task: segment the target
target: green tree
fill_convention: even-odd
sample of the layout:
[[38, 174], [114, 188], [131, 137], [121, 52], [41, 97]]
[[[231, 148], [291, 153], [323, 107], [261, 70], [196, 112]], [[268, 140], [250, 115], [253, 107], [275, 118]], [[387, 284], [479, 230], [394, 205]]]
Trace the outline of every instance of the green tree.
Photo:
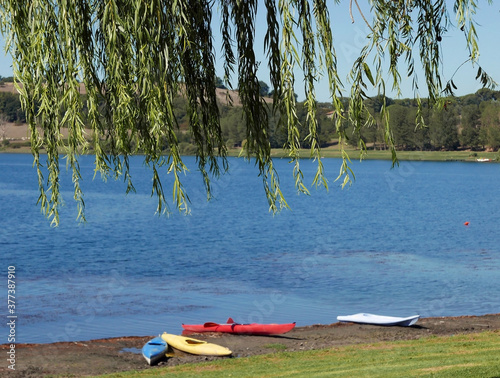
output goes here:
[[225, 139], [229, 147], [236, 146], [242, 146], [243, 142], [246, 138], [246, 130], [242, 119], [243, 113], [241, 108], [237, 107], [229, 108], [231, 107], [223, 107], [221, 111], [221, 128]]
[[0, 114], [0, 143], [4, 146], [8, 144], [10, 142], [6, 139], [5, 135], [6, 133], [7, 121], [6, 116], [2, 114]]
[[223, 81], [220, 77], [216, 77], [215, 84], [216, 88], [225, 89], [227, 89]]
[[3, 114], [8, 122], [25, 122], [25, 117], [21, 107], [21, 103], [18, 95], [12, 93], [6, 92], [0, 92], [0, 114]]
[[481, 123], [480, 119], [481, 115], [479, 110], [479, 106], [474, 104], [470, 104], [465, 106], [461, 110], [461, 124], [462, 128], [460, 134], [460, 144], [465, 147], [468, 147], [472, 149], [476, 149], [480, 147], [480, 143], [479, 134]]
[[481, 121], [482, 125], [480, 134], [480, 138], [484, 145], [493, 150], [498, 150], [500, 146], [500, 104], [492, 101], [488, 101], [481, 104]]
[[[318, 76], [322, 73], [329, 83], [335, 126], [343, 156], [339, 177], [345, 186], [352, 179], [348, 156], [344, 146], [349, 128], [353, 129], [352, 137], [363, 147], [361, 130], [376, 123], [365, 103], [367, 86], [378, 89], [384, 99], [386, 87], [399, 90], [402, 76], [411, 76], [420, 110], [421, 104], [414, 67], [419, 60], [425, 71], [425, 83], [431, 103], [437, 101], [442, 91], [440, 44], [454, 14], [456, 28], [463, 31], [471, 63], [477, 67], [479, 54], [474, 21], [476, 1], [455, 0], [450, 10], [446, 1], [403, 1], [371, 0], [370, 14], [358, 14], [369, 29], [365, 46], [353, 63], [350, 75], [349, 104], [347, 109], [340, 99], [344, 86], [340, 80], [327, 0], [179, 0], [174, 2], [157, 0], [57, 0], [0, 0], [0, 27], [14, 60], [14, 76], [21, 85], [21, 100], [31, 132], [32, 150], [39, 179], [41, 208], [54, 224], [58, 223], [58, 209], [62, 203], [59, 184], [59, 150], [65, 147], [68, 166], [73, 170], [74, 195], [79, 207], [79, 217], [84, 217], [83, 199], [79, 181], [78, 153], [92, 149], [97, 170], [105, 176], [123, 174], [128, 184], [127, 190], [134, 190], [128, 171], [129, 155], [141, 151], [152, 171], [152, 188], [158, 199], [158, 212], [170, 210], [158, 173], [162, 166], [173, 175], [174, 206], [188, 212], [188, 200], [180, 178], [185, 170], [175, 132], [178, 126], [173, 109], [173, 99], [181, 92], [186, 98], [186, 113], [208, 197], [211, 197], [211, 176], [217, 176], [228, 167], [216, 96], [216, 48], [213, 44], [212, 15], [214, 10], [219, 10], [221, 23], [215, 27], [221, 32], [224, 80], [229, 83], [236, 74], [246, 131], [245, 156], [255, 158], [272, 212], [287, 207], [271, 157], [269, 112], [262, 97], [255, 49], [264, 46], [279, 130], [284, 130], [287, 136], [285, 147], [294, 163], [293, 173], [298, 191], [308, 193], [300, 167], [300, 146], [307, 143], [318, 164], [313, 185], [327, 185], [320, 156], [315, 88]], [[304, 84], [307, 133], [302, 141], [296, 111], [295, 81], [297, 68], [302, 70]], [[255, 27], [258, 3], [263, 6], [268, 27], [263, 41], [256, 41]], [[386, 109], [387, 104], [383, 101], [380, 107], [385, 142], [396, 156]], [[479, 67], [478, 78], [485, 86], [493, 84], [490, 77]], [[84, 137], [85, 121], [92, 127], [93, 139], [88, 142]], [[64, 125], [69, 131], [68, 144], [64, 146], [59, 131]], [[47, 153], [46, 175], [40, 159], [40, 147]], [[79, 95], [80, 82], [86, 86], [85, 104]], [[447, 94], [453, 90], [454, 83], [443, 83]], [[387, 83], [382, 71], [386, 66], [390, 79]], [[162, 155], [165, 141], [169, 147], [166, 158]], [[354, 18], [355, 6], [350, 13], [345, 18]], [[417, 112], [417, 124], [421, 119], [421, 112]], [[406, 72], [400, 73], [406, 63]]]
[[14, 78], [12, 77], [2, 77], [0, 74], [0, 86], [4, 85], [6, 83], [11, 82], [11, 84], [14, 80]]
[[268, 84], [263, 81], [259, 81], [260, 89], [259, 93], [260, 95], [260, 96], [264, 97], [269, 95], [269, 88]]
[[452, 107], [445, 109], [436, 109], [432, 114], [429, 127], [431, 142], [435, 149], [455, 150], [459, 146], [458, 133], [458, 120], [455, 111]]
[[407, 148], [411, 138], [411, 133], [415, 127], [413, 121], [408, 119], [407, 115], [409, 108], [401, 105], [396, 104], [389, 107], [389, 123], [393, 132], [394, 138], [396, 145], [403, 149]]
[[399, 148], [406, 150], [423, 150], [428, 148], [429, 144], [429, 129], [425, 127], [416, 128], [414, 120], [417, 116], [417, 108], [413, 106], [403, 106], [399, 104], [394, 104], [389, 107], [390, 116], [389, 121], [394, 134], [394, 139]]

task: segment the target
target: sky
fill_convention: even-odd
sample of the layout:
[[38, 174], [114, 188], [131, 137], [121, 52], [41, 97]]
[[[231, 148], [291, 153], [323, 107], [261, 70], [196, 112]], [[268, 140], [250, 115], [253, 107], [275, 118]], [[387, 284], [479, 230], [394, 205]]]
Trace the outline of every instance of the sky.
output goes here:
[[[353, 24], [349, 11], [349, 1], [344, 0], [339, 4], [334, 4], [333, 0], [328, 2], [330, 6], [330, 13], [340, 78], [344, 85], [344, 95], [349, 96], [349, 83], [347, 79], [351, 67], [365, 43], [365, 37], [369, 30], [355, 6], [353, 6]], [[490, 5], [484, 0], [478, 2], [480, 6], [475, 18], [477, 23], [476, 30], [478, 35], [480, 54], [479, 63], [484, 70], [500, 84], [500, 52], [498, 40], [500, 36], [500, 1]], [[442, 40], [442, 59], [443, 63], [442, 74], [443, 82], [449, 80], [455, 72], [468, 58], [464, 33], [452, 26]], [[258, 74], [260, 80], [270, 84], [269, 73], [263, 46], [264, 37], [267, 26], [262, 4], [260, 4], [256, 27], [255, 50], [257, 58], [261, 63]], [[475, 78], [478, 67], [473, 67], [468, 63], [460, 68], [453, 78], [454, 82], [458, 88], [455, 93], [459, 96], [476, 92], [482, 86]], [[0, 38], [0, 77], [13, 76], [11, 56], [5, 54], [4, 41]], [[318, 101], [323, 102], [329, 102], [330, 97], [327, 79], [320, 78], [315, 88]], [[400, 71], [403, 77], [402, 90], [402, 98], [414, 97], [410, 80], [405, 80], [406, 67], [402, 65]], [[303, 76], [297, 71], [295, 90], [300, 101], [304, 99]], [[421, 70], [417, 70], [419, 80], [420, 94], [422, 98], [426, 96], [424, 76]], [[217, 47], [216, 51], [217, 67], [217, 75], [223, 77], [223, 66], [220, 51]], [[217, 25], [214, 29], [214, 46], [220, 46], [220, 37], [217, 33], [219, 29]], [[365, 18], [370, 19], [370, 7], [360, 2]], [[447, 1], [452, 23], [456, 24], [452, 10], [453, 1]], [[374, 88], [369, 88], [368, 95], [376, 95], [378, 91]], [[217, 9], [214, 9], [214, 23], [218, 22]], [[387, 96], [396, 98], [396, 93], [388, 92]], [[386, 82], [390, 83], [388, 75], [385, 75]], [[233, 81], [233, 87], [235, 84], [236, 76]]]

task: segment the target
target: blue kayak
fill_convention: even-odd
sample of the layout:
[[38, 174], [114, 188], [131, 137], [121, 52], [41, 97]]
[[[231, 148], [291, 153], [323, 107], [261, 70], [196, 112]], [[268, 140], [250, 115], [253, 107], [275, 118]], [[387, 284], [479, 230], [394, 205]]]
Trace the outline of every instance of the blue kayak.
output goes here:
[[168, 344], [160, 337], [155, 337], [144, 345], [142, 349], [142, 353], [149, 365], [154, 365], [160, 361], [164, 357], [166, 352], [168, 348]]

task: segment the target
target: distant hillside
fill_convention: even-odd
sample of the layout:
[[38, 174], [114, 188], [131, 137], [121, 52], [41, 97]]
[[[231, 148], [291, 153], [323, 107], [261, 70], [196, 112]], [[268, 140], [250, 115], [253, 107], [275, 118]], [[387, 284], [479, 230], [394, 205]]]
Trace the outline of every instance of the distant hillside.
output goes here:
[[[239, 96], [238, 90], [231, 90], [216, 88], [216, 94], [217, 100], [223, 105], [229, 105], [229, 95], [232, 100], [233, 106], [241, 106], [241, 102]], [[0, 92], [4, 92], [16, 94], [18, 93], [15, 87], [13, 82], [7, 82], [3, 83], [0, 83]], [[83, 83], [80, 86], [80, 92], [82, 95], [86, 93], [85, 87]], [[272, 103], [272, 98], [266, 97], [264, 99], [267, 103]]]
[[[425, 127], [416, 128], [417, 102], [412, 99], [394, 99], [378, 96], [365, 100], [366, 110], [374, 117], [375, 125], [355, 131], [347, 120], [343, 120], [342, 127], [347, 130], [347, 134], [358, 133], [369, 148], [386, 150], [385, 129], [379, 115], [382, 104], [386, 103], [390, 114], [389, 121], [395, 143], [399, 151], [425, 151], [448, 150], [497, 151], [500, 147], [500, 92], [487, 89], [481, 89], [475, 93], [464, 96], [446, 98], [444, 109], [439, 110], [429, 106], [424, 102], [423, 115]], [[247, 137], [238, 90], [217, 89], [216, 95], [220, 106], [220, 122], [223, 135], [229, 147], [241, 147]], [[3, 121], [0, 138], [15, 140], [21, 135], [26, 138], [26, 132], [12, 127], [24, 123], [24, 117], [16, 90], [12, 82], [0, 83], [0, 126]], [[319, 143], [324, 148], [337, 143], [338, 136], [331, 115], [331, 103], [317, 103], [317, 119]], [[172, 105], [180, 128], [178, 135], [179, 141], [188, 153], [193, 148], [185, 99], [181, 96], [175, 98]], [[269, 136], [272, 148], [282, 148], [288, 141], [287, 133], [278, 125], [278, 119], [270, 112]], [[306, 137], [309, 133], [306, 119], [307, 113], [302, 103], [298, 103], [296, 112], [299, 122], [299, 130], [303, 148], [309, 147]], [[344, 108], [348, 108], [348, 98], [342, 98]], [[272, 99], [266, 96], [265, 101], [272, 107]], [[85, 94], [85, 89], [82, 84], [80, 93]], [[233, 106], [228, 106], [230, 96]], [[15, 135], [10, 133], [16, 129]]]
[[14, 83], [10, 82], [5, 82], [7, 83], [0, 83], [0, 92], [4, 92], [17, 94], [18, 93], [14, 86]]

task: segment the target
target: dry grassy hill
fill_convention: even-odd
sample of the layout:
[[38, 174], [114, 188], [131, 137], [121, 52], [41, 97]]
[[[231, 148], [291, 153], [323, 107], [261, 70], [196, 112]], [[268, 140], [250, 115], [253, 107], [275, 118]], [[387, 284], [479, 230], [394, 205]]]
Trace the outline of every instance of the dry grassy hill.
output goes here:
[[14, 86], [14, 83], [10, 82], [6, 82], [8, 83], [4, 83], [0, 84], [0, 92], [4, 92], [17, 93], [17, 91]]
[[[3, 122], [0, 117], [0, 141], [6, 139], [13, 142], [21, 142], [29, 140], [29, 132], [26, 124], [18, 124]], [[216, 91], [216, 96], [219, 103], [223, 105], [228, 105], [230, 102], [235, 107], [241, 106], [241, 103], [238, 91], [234, 90], [221, 89], [217, 88]], [[4, 92], [17, 93], [14, 83], [10, 82], [0, 84], [0, 92]], [[85, 86], [81, 83], [80, 91], [81, 95], [86, 93]], [[263, 99], [270, 104], [272, 102], [272, 98], [266, 98]], [[67, 136], [67, 130], [63, 128], [62, 132], [63, 136]]]
[[[241, 106], [241, 103], [238, 92], [237, 90], [231, 90], [216, 88], [216, 95], [217, 99], [221, 104], [226, 105], [230, 104], [229, 98], [231, 98], [233, 106]], [[6, 83], [0, 84], [0, 92], [4, 92], [17, 93], [17, 91], [12, 82], [8, 82]], [[80, 86], [80, 94], [86, 94], [85, 85], [84, 87], [83, 82]], [[272, 102], [272, 98], [267, 97], [263, 99], [270, 104]]]

